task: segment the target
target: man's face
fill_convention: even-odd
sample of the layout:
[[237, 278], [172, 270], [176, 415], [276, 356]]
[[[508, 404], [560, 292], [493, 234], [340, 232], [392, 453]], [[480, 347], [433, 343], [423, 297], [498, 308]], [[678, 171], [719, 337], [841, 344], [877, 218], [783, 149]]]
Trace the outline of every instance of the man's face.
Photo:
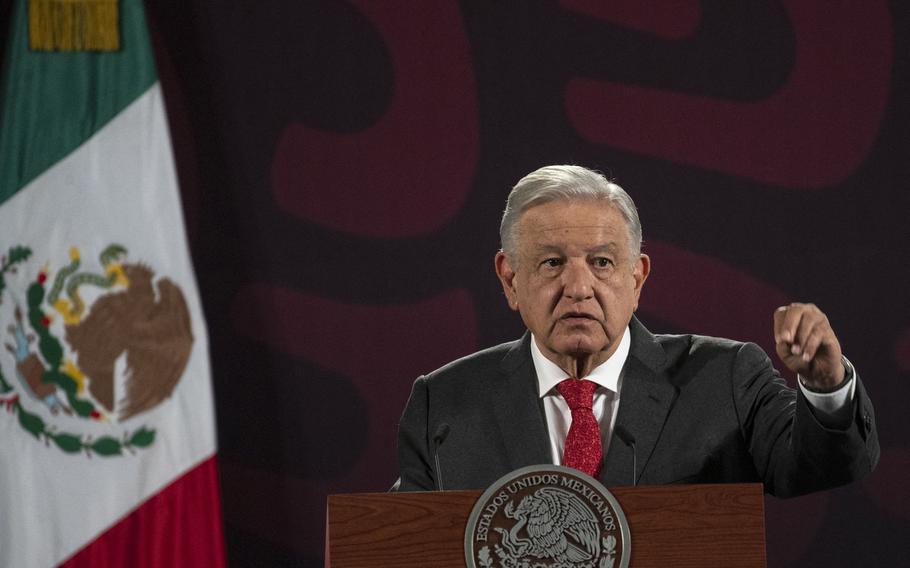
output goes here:
[[529, 208], [519, 220], [516, 256], [511, 261], [501, 251], [496, 258], [496, 268], [511, 308], [519, 311], [526, 326], [532, 331], [543, 354], [571, 374], [587, 372], [607, 359], [616, 349], [638, 303], [641, 290], [649, 271], [649, 259], [645, 254], [632, 259], [627, 225], [619, 211], [607, 201], [585, 200], [559, 200]]

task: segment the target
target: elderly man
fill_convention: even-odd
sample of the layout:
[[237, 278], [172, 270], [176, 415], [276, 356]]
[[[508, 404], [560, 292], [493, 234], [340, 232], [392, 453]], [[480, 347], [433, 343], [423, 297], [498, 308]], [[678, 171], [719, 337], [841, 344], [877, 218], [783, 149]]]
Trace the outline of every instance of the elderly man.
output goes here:
[[495, 256], [495, 268], [510, 308], [519, 312], [528, 330], [520, 340], [478, 352], [416, 379], [399, 430], [400, 490], [482, 489], [509, 471], [528, 465], [554, 463], [575, 467], [608, 485], [762, 481], [767, 492], [785, 497], [844, 484], [869, 473], [880, 455], [872, 406], [858, 377], [845, 357], [825, 315], [812, 304], [790, 304], [772, 314], [777, 354], [788, 368], [798, 373], [799, 389], [789, 388], [757, 345], [697, 335], [653, 335], [633, 316], [650, 269], [650, 258], [641, 252], [641, 228], [635, 205], [623, 189], [593, 171], [577, 166], [549, 166], [526, 175], [510, 193], [501, 226], [502, 250]]

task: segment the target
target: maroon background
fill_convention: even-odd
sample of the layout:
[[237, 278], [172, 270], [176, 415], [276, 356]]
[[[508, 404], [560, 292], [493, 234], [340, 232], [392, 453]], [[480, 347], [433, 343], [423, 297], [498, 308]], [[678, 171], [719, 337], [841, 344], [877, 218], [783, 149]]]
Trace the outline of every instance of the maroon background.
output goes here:
[[210, 331], [218, 417], [221, 475], [229, 557], [233, 566], [321, 566], [326, 493], [383, 490], [395, 479], [395, 425], [414, 378], [453, 358], [520, 335], [520, 320], [508, 310], [491, 268], [505, 195], [520, 176], [547, 163], [577, 163], [608, 171], [634, 196], [640, 209], [653, 270], [638, 315], [653, 331], [705, 333], [755, 341], [770, 350], [772, 309], [784, 301], [812, 300], [825, 309], [875, 401], [883, 453], [877, 472], [851, 487], [788, 501], [767, 498], [770, 566], [906, 565], [910, 544], [910, 424], [907, 419], [910, 370], [910, 241], [908, 232], [910, 148], [910, 7], [900, 0], [712, 1], [566, 0], [560, 2], [416, 1], [190, 2], [149, 4], [151, 25], [170, 114], [192, 248]]

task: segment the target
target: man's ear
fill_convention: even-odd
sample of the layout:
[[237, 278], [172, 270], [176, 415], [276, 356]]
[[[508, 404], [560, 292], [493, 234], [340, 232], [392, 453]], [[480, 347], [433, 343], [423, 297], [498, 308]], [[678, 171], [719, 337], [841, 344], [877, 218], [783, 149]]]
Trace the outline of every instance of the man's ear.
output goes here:
[[633, 267], [633, 273], [632, 275], [635, 281], [634, 296], [634, 302], [633, 311], [637, 309], [641, 292], [645, 282], [650, 273], [650, 259], [648, 255], [644, 254], [640, 254]]
[[515, 271], [511, 263], [504, 252], [501, 249], [496, 255], [494, 261], [496, 273], [501, 283], [510, 308], [514, 310], [518, 310], [518, 304], [517, 293], [515, 287]]

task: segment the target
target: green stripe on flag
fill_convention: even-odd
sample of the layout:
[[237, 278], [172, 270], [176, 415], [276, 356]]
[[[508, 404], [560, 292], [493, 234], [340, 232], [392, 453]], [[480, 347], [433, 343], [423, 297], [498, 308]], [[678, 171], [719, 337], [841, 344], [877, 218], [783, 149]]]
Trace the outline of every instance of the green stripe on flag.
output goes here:
[[28, 49], [28, 27], [27, 0], [15, 0], [0, 92], [0, 203], [4, 202], [44, 171], [76, 149], [122, 110], [154, 84], [157, 78], [141, 0], [121, 0], [121, 49], [117, 52], [33, 52]]

